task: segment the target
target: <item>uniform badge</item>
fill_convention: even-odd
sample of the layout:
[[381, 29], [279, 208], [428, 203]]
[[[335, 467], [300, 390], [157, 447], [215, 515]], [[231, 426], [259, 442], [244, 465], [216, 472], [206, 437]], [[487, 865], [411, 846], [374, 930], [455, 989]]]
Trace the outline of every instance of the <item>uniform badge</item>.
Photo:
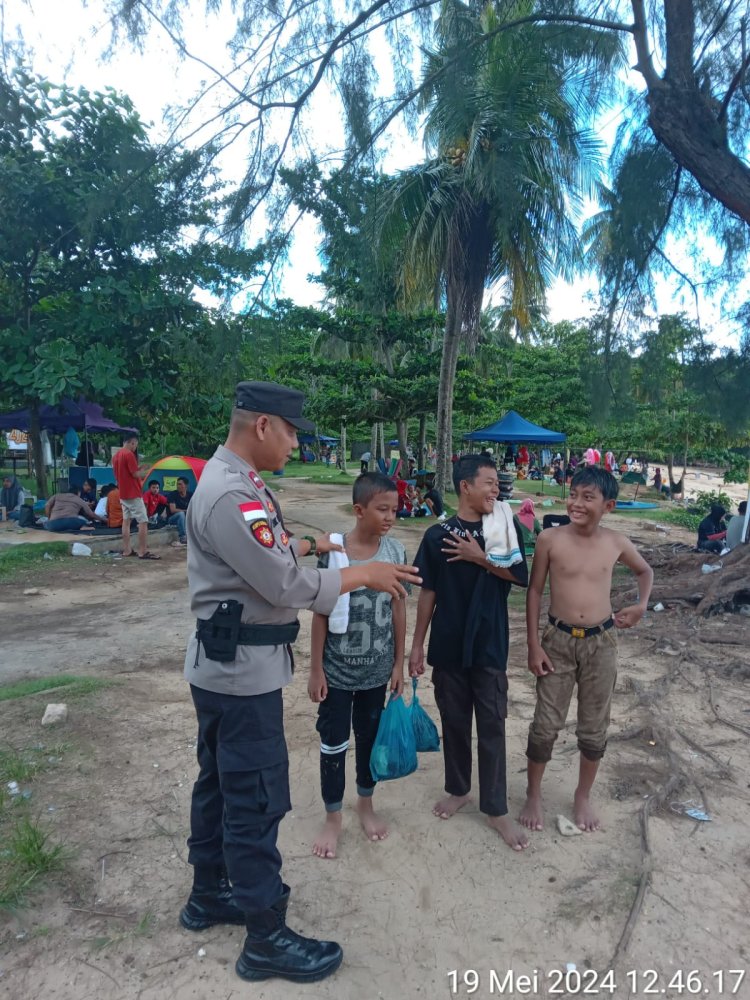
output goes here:
[[265, 488], [265, 485], [263, 481], [260, 477], [255, 471], [251, 469], [248, 474], [251, 481], [256, 488], [260, 490]]
[[284, 546], [288, 546], [290, 541], [289, 537], [286, 531], [282, 530], [280, 537], [281, 541]]
[[267, 509], [270, 515], [274, 515], [276, 512], [275, 506], [271, 500], [267, 498], [266, 503]]
[[267, 521], [265, 520], [259, 520], [252, 523], [251, 532], [254, 538], [263, 546], [271, 549], [275, 543], [274, 535]]

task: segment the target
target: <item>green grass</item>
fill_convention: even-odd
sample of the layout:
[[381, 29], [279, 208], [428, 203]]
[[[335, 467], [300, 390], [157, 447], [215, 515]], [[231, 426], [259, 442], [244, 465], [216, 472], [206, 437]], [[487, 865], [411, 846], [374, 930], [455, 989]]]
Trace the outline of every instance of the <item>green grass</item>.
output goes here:
[[53, 874], [62, 870], [69, 854], [63, 845], [52, 843], [49, 831], [45, 831], [39, 823], [26, 816], [22, 816], [12, 825], [9, 835], [2, 837], [7, 845], [0, 853], [0, 909], [14, 909], [23, 904], [28, 894], [42, 876]]
[[45, 829], [30, 813], [31, 800], [25, 796], [31, 791], [28, 787], [19, 789], [19, 794], [11, 795], [7, 786], [12, 780], [21, 785], [28, 785], [39, 772], [50, 766], [66, 748], [60, 744], [56, 746], [42, 746], [21, 750], [7, 749], [0, 752], [0, 909], [13, 909], [23, 904], [28, 894], [39, 882], [40, 878], [61, 871], [69, 854], [63, 845], [52, 841], [50, 831]]
[[100, 678], [69, 675], [60, 675], [52, 677], [35, 678], [4, 685], [0, 685], [0, 702], [22, 698], [31, 695], [60, 688], [64, 688], [67, 697], [78, 696], [92, 693], [113, 685], [113, 681]]
[[0, 549], [0, 580], [6, 580], [21, 571], [49, 561], [44, 558], [46, 552], [55, 560], [70, 557], [69, 546], [68, 542], [51, 542], [47, 544], [21, 544]]
[[347, 474], [343, 473], [333, 465], [329, 466], [318, 462], [312, 464], [290, 461], [285, 467], [283, 476], [275, 476], [269, 473], [264, 473], [264, 478], [273, 490], [283, 485], [284, 479], [294, 477], [303, 477], [315, 483], [343, 485], [350, 488], [353, 481], [359, 473], [359, 462], [349, 464]]
[[156, 916], [150, 911], [146, 911], [143, 915], [132, 928], [111, 935], [98, 937], [91, 939], [90, 944], [95, 950], [100, 951], [112, 946], [140, 937], [144, 937], [149, 936], [154, 929], [156, 924]]

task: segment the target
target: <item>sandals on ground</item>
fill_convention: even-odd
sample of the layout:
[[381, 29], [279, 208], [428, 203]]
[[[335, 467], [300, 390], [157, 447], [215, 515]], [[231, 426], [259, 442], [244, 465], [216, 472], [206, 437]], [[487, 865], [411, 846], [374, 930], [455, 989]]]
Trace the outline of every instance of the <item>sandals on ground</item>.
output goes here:
[[149, 551], [148, 551], [142, 556], [138, 556], [139, 559], [144, 560], [150, 560], [155, 561], [160, 560], [161, 557]]

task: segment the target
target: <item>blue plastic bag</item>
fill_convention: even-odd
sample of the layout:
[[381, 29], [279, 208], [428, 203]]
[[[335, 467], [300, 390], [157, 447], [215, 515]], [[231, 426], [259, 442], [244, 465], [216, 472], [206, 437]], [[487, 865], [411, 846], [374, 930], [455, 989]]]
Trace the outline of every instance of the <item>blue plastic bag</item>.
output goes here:
[[413, 696], [409, 710], [411, 717], [417, 752], [435, 752], [440, 750], [440, 739], [436, 725], [422, 706], [417, 696], [417, 677], [412, 679]]
[[401, 778], [415, 771], [418, 765], [415, 741], [410, 710], [404, 703], [404, 698], [391, 696], [381, 716], [377, 734], [371, 753], [370, 762], [371, 775], [375, 781], [383, 781]]

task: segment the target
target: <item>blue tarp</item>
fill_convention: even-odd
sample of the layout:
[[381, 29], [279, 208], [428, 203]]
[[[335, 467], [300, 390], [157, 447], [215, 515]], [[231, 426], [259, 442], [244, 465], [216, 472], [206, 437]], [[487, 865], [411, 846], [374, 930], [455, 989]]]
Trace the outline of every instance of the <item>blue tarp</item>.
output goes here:
[[474, 431], [463, 436], [465, 439], [475, 441], [493, 441], [505, 443], [533, 443], [544, 444], [563, 443], [566, 439], [566, 434], [546, 429], [533, 423], [520, 416], [515, 410], [509, 410], [499, 421], [494, 424]]
[[298, 433], [297, 436], [299, 442], [303, 444], [311, 444], [318, 441], [324, 444], [337, 444], [340, 438], [323, 435], [316, 435], [309, 433]]

